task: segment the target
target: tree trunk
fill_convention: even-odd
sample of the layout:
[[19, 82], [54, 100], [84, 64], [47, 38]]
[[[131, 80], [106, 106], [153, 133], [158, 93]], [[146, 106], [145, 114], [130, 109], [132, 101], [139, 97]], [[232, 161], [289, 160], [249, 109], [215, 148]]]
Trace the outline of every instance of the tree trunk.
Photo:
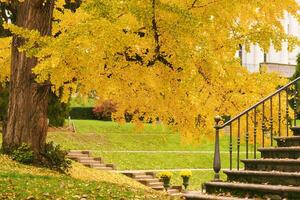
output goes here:
[[[10, 83], [9, 94], [10, 92], [8, 111], [7, 122], [3, 136], [3, 149], [6, 153], [10, 153], [15, 148], [24, 143], [30, 145], [38, 159], [39, 154], [44, 147], [46, 141], [47, 129], [48, 125], [47, 118], [47, 114], [48, 96], [50, 87], [45, 84], [39, 84], [35, 82], [35, 76], [32, 72], [32, 68], [37, 65], [37, 59], [26, 57], [26, 53], [18, 51], [18, 48], [24, 44], [25, 39], [14, 34], [12, 45], [12, 57]], [[52, 25], [52, 17], [54, 4], [54, 0], [25, 0], [25, 1], [17, 3], [16, 12], [17, 10], [16, 25], [31, 30], [36, 30], [40, 32], [42, 36], [51, 35]]]

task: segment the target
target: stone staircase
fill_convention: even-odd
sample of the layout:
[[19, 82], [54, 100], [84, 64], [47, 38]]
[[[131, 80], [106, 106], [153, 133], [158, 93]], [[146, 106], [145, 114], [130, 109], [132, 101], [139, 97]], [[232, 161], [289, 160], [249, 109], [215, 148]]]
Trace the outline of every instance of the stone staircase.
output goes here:
[[287, 137], [277, 137], [273, 139], [277, 142], [277, 147], [259, 148], [258, 151], [261, 152], [261, 159], [251, 159], [241, 160], [244, 164], [244, 170], [239, 171], [237, 170], [229, 170], [223, 171], [227, 176], [227, 182], [216, 181], [218, 182], [213, 181], [204, 184], [204, 189], [207, 194], [191, 193], [185, 195], [187, 199], [235, 199], [234, 197], [244, 198], [262, 199], [279, 200], [283, 199], [294, 200], [300, 200], [300, 127], [295, 126], [291, 128], [295, 136]]
[[[123, 172], [121, 173], [145, 185], [155, 190], [162, 191], [164, 191], [163, 182], [160, 181], [156, 176], [154, 172], [141, 172], [130, 171], [126, 172]], [[178, 196], [182, 196], [182, 187], [180, 186], [173, 186], [167, 190], [168, 194], [171, 196], [177, 197]]]
[[112, 171], [116, 169], [115, 165], [111, 164], [105, 164], [103, 160], [100, 158], [92, 157], [90, 151], [76, 150], [72, 150], [68, 152], [67, 158], [68, 158], [78, 162], [88, 167], [100, 170], [103, 170]]
[[[90, 151], [80, 150], [72, 150], [68, 152], [67, 158], [71, 159], [84, 165], [85, 166], [95, 169], [101, 170], [112, 171], [119, 172], [114, 170], [116, 170], [116, 169], [115, 165], [111, 164], [105, 164], [101, 158], [93, 157], [92, 158], [91, 153]], [[141, 172], [130, 171], [121, 173], [125, 175], [155, 190], [162, 191], [164, 191], [163, 183], [157, 178], [156, 179], [155, 173], [151, 172]], [[182, 196], [182, 187], [180, 186], [173, 186], [167, 190], [168, 194], [175, 197]]]

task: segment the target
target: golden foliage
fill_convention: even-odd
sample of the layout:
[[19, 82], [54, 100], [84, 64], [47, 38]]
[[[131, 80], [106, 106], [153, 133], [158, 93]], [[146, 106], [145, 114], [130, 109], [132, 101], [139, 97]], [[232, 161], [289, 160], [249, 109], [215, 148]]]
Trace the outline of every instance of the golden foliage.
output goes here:
[[[193, 139], [206, 134], [211, 134], [215, 115], [233, 115], [252, 104], [272, 91], [279, 85], [283, 85], [287, 81], [274, 74], [258, 73], [250, 74], [239, 63], [235, 56], [239, 44], [244, 44], [247, 48], [251, 44], [257, 44], [266, 51], [272, 43], [279, 51], [283, 40], [288, 42], [290, 51], [299, 43], [297, 38], [285, 34], [281, 22], [286, 11], [298, 18], [299, 7], [295, 0], [274, 0], [271, 5], [268, 0], [238, 0], [230, 1], [226, 0], [218, 1], [204, 0], [200, 1], [188, 0], [184, 1], [178, 0], [130, 0], [120, 1], [88, 0], [74, 13], [65, 10], [63, 14], [56, 10], [54, 16], [58, 19], [54, 26], [54, 33], [61, 32], [57, 37], [39, 37], [37, 32], [22, 30], [10, 25], [12, 31], [27, 38], [29, 42], [22, 48], [28, 51], [28, 55], [38, 57], [40, 63], [33, 70], [37, 77], [36, 81], [43, 82], [50, 79], [54, 91], [59, 92], [59, 88], [64, 88], [64, 101], [73, 93], [95, 94], [102, 99], [111, 99], [118, 105], [118, 111], [113, 117], [121, 122], [125, 111], [134, 115], [134, 120], [138, 121], [141, 116], [147, 121], [158, 119], [179, 131], [187, 138]], [[57, 6], [62, 8], [62, 2], [58, 1]]]
[[10, 69], [10, 57], [11, 53], [10, 51], [11, 39], [10, 37], [8, 38], [0, 38], [0, 82], [3, 82], [8, 80]]

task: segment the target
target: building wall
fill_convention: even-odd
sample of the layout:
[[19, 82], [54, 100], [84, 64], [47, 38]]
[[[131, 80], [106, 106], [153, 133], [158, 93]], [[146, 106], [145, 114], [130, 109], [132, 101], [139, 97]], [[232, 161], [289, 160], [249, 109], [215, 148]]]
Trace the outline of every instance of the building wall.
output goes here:
[[[294, 50], [295, 51], [289, 52], [288, 51], [288, 45], [285, 41], [282, 45], [282, 50], [278, 52], [271, 46], [269, 52], [267, 52], [266, 57], [266, 62], [269, 63], [276, 63], [288, 65], [296, 65], [297, 56], [300, 52], [300, 48], [299, 47]], [[244, 48], [243, 47], [242, 54], [242, 64], [251, 72], [258, 72], [260, 67], [260, 63], [264, 63], [264, 53], [260, 48], [258, 45], [252, 45], [250, 48], [250, 52], [246, 52]], [[296, 36], [300, 38], [300, 24], [295, 18], [288, 14], [286, 14], [285, 19], [282, 21], [285, 31], [289, 34]]]

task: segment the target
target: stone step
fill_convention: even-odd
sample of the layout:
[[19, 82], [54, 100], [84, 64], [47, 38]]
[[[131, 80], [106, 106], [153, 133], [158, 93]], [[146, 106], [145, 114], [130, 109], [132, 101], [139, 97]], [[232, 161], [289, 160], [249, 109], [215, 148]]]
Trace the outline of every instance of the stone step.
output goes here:
[[180, 191], [176, 189], [169, 189], [166, 191], [170, 194], [180, 194]]
[[66, 157], [71, 159], [78, 158], [90, 158], [89, 155], [90, 154], [83, 154], [76, 153], [72, 154], [67, 154], [67, 156]]
[[167, 193], [172, 197], [177, 197], [178, 198], [182, 196], [182, 193], [178, 193], [180, 192], [176, 193]]
[[179, 185], [173, 185], [173, 187], [172, 185], [170, 189], [175, 189], [181, 192], [183, 190], [183, 186]]
[[161, 191], [165, 190], [163, 186], [152, 186], [151, 188], [155, 190]]
[[246, 198], [240, 198], [224, 196], [219, 196], [204, 194], [200, 192], [189, 192], [182, 195], [187, 199], [185, 200], [245, 200], [245, 199], [249, 200], [253, 200], [254, 199]]
[[260, 148], [257, 150], [261, 152], [261, 157], [264, 158], [283, 158], [296, 159], [300, 158], [300, 147], [272, 147], [268, 148]]
[[141, 178], [143, 179], [137, 178], [139, 179], [134, 179], [140, 182], [150, 183], [151, 182], [159, 182], [159, 179], [153, 178], [149, 178], [145, 179]]
[[134, 175], [134, 177], [132, 178], [137, 179], [146, 179], [153, 178], [153, 176], [149, 175]]
[[112, 164], [106, 164], [106, 167], [109, 167], [115, 170], [116, 170], [116, 165]]
[[163, 183], [161, 182], [151, 182], [146, 185], [150, 187], [163, 186]]
[[78, 157], [74, 159], [79, 162], [88, 162], [93, 161], [100, 162], [91, 157]]
[[246, 160], [240, 160], [244, 163], [245, 167], [245, 170], [260, 171], [272, 171], [291, 172], [300, 172], [300, 160], [290, 159], [248, 159]]
[[154, 177], [156, 177], [156, 173], [154, 172], [145, 172], [146, 175], [150, 175]]
[[91, 152], [92, 151], [82, 150], [71, 150], [70, 149], [69, 154], [89, 154], [90, 156]]
[[227, 176], [227, 181], [232, 182], [254, 183], [261, 184], [284, 185], [287, 185], [300, 186], [300, 173], [283, 172], [271, 171], [247, 171], [225, 170], [224, 172]]
[[285, 147], [300, 146], [300, 136], [294, 136], [290, 137], [276, 137], [273, 139], [277, 141], [277, 146], [280, 147]]
[[293, 132], [294, 136], [300, 136], [300, 126], [294, 126], [290, 128]]
[[81, 161], [80, 163], [84, 165], [88, 165], [97, 164], [102, 164], [98, 161], [92, 160], [87, 160], [85, 161]]
[[115, 170], [113, 168], [109, 167], [93, 167], [93, 169], [101, 170], [105, 170], [110, 171]]
[[105, 164], [100, 163], [96, 162], [85, 162], [81, 163], [82, 165], [93, 168], [96, 167], [107, 167], [107, 165]]
[[246, 196], [251, 198], [258, 197], [262, 197], [265, 199], [280, 199], [286, 198], [290, 200], [299, 200], [300, 198], [300, 187], [290, 186], [275, 185], [255, 184], [238, 183], [216, 182], [209, 182], [204, 184], [205, 186], [206, 192], [209, 194], [219, 194], [217, 193], [224, 194], [229, 193], [233, 196], [242, 197], [246, 197]]
[[137, 176], [146, 176], [146, 173], [144, 172], [122, 172], [122, 174], [132, 178], [135, 178]]
[[[107, 164], [97, 163], [93, 163], [90, 165], [92, 168], [99, 167], [108, 167], [110, 166], [105, 165]], [[112, 167], [110, 167], [110, 168], [111, 168]]]

